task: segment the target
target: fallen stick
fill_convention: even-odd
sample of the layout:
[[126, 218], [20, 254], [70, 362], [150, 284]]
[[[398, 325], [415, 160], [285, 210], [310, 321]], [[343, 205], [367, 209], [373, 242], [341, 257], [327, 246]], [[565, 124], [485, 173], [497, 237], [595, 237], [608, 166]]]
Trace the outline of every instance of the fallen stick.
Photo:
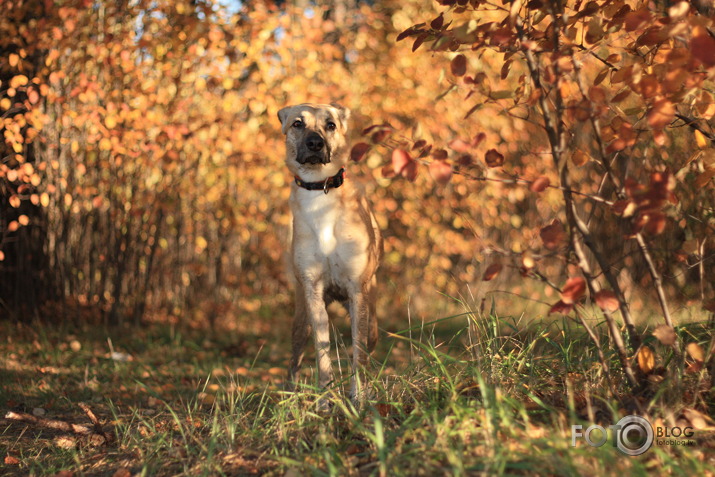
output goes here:
[[7, 419], [29, 423], [39, 427], [58, 430], [78, 434], [85, 435], [94, 433], [93, 429], [87, 426], [76, 424], [72, 424], [65, 421], [43, 418], [41, 418], [27, 413], [8, 411], [5, 416], [5, 419]]
[[87, 436], [101, 436], [106, 443], [112, 441], [112, 436], [104, 431], [97, 417], [87, 405], [83, 403], [79, 403], [79, 407], [86, 413], [93, 425], [92, 427], [84, 425], [74, 424], [61, 420], [42, 418], [26, 413], [10, 411], [6, 413], [5, 418], [6, 419], [28, 423], [42, 428], [51, 429]]

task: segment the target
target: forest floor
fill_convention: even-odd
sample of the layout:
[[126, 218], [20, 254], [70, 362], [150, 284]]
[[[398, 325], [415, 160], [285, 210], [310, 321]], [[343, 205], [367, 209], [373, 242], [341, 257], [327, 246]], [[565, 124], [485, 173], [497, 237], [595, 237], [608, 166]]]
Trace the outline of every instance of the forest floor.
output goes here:
[[[337, 320], [333, 353], [338, 375], [344, 378], [327, 391], [315, 389], [312, 350], [307, 357], [299, 393], [283, 391], [289, 352], [289, 317], [277, 316], [249, 321], [235, 330], [210, 332], [161, 324], [132, 327], [79, 326], [68, 322], [0, 325], [0, 475], [116, 476], [149, 475], [565, 475], [715, 475], [715, 435], [704, 372], [689, 376], [677, 386], [663, 387], [635, 398], [609, 395], [593, 345], [582, 332], [565, 321], [522, 323], [516, 318], [481, 317], [465, 314], [382, 334], [371, 367], [371, 401], [359, 411], [344, 399], [348, 378], [348, 326], [345, 319]], [[691, 427], [691, 437], [658, 438], [644, 454], [632, 458], [619, 450], [610, 431], [605, 445], [593, 448], [581, 437], [573, 437], [572, 425], [581, 425], [583, 433], [594, 422], [606, 428], [640, 406], [656, 430]], [[680, 331], [695, 339], [707, 340], [706, 325], [693, 323]], [[315, 403], [322, 394], [333, 405], [326, 411], [318, 410]], [[602, 437], [598, 428], [589, 435], [593, 442]]]

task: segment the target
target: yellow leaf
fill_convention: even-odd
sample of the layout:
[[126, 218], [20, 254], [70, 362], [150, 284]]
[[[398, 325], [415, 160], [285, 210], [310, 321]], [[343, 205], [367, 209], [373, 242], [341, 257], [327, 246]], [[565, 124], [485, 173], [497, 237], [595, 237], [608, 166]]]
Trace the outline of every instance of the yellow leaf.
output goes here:
[[19, 61], [19, 55], [13, 53], [11, 54], [10, 54], [8, 59], [10, 67], [15, 67], [18, 65]]
[[107, 151], [108, 151], [112, 149], [112, 145], [111, 141], [107, 138], [102, 138], [100, 141], [99, 146], [100, 150]]
[[196, 239], [195, 244], [196, 242], [196, 247], [200, 250], [204, 250], [208, 245], [207, 240], [202, 236], [197, 236]]
[[12, 104], [10, 99], [8, 98], [2, 98], [4, 99], [0, 100], [0, 109], [7, 110], [8, 110], [11, 108]]
[[639, 367], [644, 374], [648, 374], [651, 373], [655, 366], [655, 356], [651, 348], [647, 346], [643, 346], [638, 352], [637, 359]]
[[26, 215], [20, 215], [18, 218], [18, 223], [19, 221], [20, 225], [27, 226], [29, 223], [29, 217]]
[[117, 121], [116, 116], [112, 115], [111, 116], [107, 116], [105, 119], [105, 124], [107, 128], [112, 129], [117, 126]]
[[703, 149], [707, 147], [709, 143], [708, 139], [707, 139], [703, 133], [698, 130], [695, 130], [694, 133], [696, 141], [697, 144], [700, 149]]
[[49, 194], [46, 192], [45, 192], [40, 195], [40, 204], [44, 207], [45, 207], [49, 206], [50, 200]]
[[696, 361], [703, 362], [704, 360], [704, 352], [702, 348], [696, 343], [690, 343], [686, 346], [686, 350], [691, 357]]

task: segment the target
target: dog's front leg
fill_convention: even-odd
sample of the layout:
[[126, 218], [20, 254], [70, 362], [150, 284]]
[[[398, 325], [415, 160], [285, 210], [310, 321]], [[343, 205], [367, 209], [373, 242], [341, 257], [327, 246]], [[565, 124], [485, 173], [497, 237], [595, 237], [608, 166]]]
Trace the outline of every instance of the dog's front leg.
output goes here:
[[304, 284], [305, 300], [306, 309], [312, 326], [317, 360], [319, 379], [319, 386], [324, 389], [333, 379], [333, 373], [330, 355], [329, 319], [327, 313], [323, 296], [324, 292], [324, 286], [321, 280], [312, 280]]
[[362, 291], [358, 291], [351, 294], [349, 301], [349, 312], [351, 320], [351, 326], [353, 349], [353, 373], [351, 381], [351, 387], [350, 396], [354, 404], [361, 405], [364, 398], [364, 388], [365, 384], [364, 379], [369, 354], [368, 347], [368, 331], [370, 318], [369, 315], [369, 306], [367, 294]]
[[298, 375], [302, 362], [304, 354], [304, 350], [311, 330], [311, 326], [306, 306], [306, 295], [302, 286], [298, 281], [295, 297], [295, 313], [292, 328], [292, 354], [289, 372], [288, 390], [293, 391], [298, 380]]

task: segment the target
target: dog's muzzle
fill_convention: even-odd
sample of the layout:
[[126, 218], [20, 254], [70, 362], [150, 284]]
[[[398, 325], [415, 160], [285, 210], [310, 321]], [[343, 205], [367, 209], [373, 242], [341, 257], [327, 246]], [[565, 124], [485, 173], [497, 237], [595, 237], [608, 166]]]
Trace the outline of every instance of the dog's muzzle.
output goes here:
[[306, 138], [299, 151], [298, 152], [297, 162], [301, 164], [326, 164], [330, 162], [330, 155], [324, 138], [315, 132], [311, 132]]

